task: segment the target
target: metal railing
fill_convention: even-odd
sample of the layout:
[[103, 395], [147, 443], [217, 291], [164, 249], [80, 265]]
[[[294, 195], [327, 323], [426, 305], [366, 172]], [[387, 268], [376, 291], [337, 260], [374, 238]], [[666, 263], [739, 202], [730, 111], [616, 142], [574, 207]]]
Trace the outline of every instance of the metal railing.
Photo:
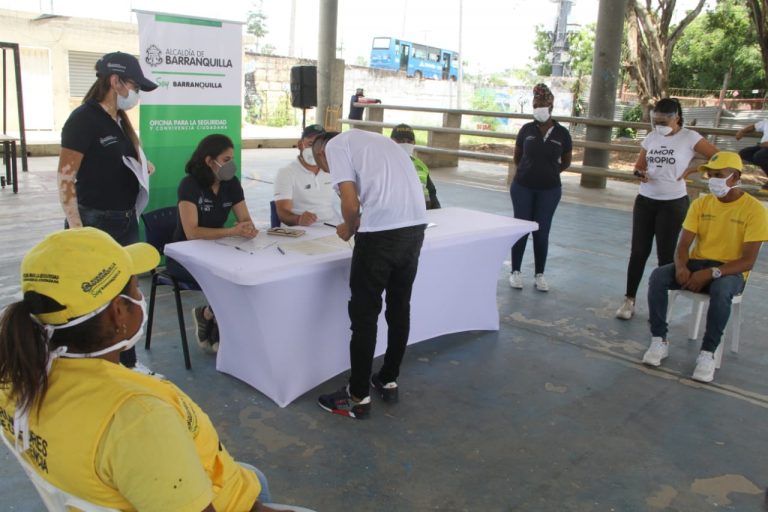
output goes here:
[[[533, 118], [528, 114], [412, 106], [379, 104], [354, 104], [366, 109], [366, 120], [341, 119], [340, 123], [361, 129], [382, 133], [385, 128], [391, 128], [400, 123], [383, 122], [386, 110], [439, 114], [443, 116], [443, 126], [425, 125], [409, 125], [416, 131], [426, 131], [428, 135], [427, 146], [416, 146], [416, 151], [421, 159], [430, 167], [457, 167], [459, 159], [474, 159], [493, 162], [506, 163], [509, 167], [509, 180], [514, 176], [515, 166], [513, 156], [477, 151], [460, 150], [460, 136], [481, 137], [514, 141], [518, 135], [514, 133], [467, 129], [461, 128], [462, 117], [466, 115], [477, 117], [492, 117], [502, 119], [518, 119], [529, 121]], [[591, 126], [617, 128], [628, 128], [648, 131], [652, 126], [648, 123], [565, 116], [553, 116], [558, 122], [573, 125], [581, 124]], [[639, 153], [642, 147], [638, 144], [628, 144], [621, 142], [603, 142], [591, 141], [581, 138], [573, 138], [573, 146], [620, 153]], [[631, 170], [617, 169], [579, 165], [571, 165], [568, 172], [611, 178], [634, 179]], [[734, 137], [737, 129], [702, 127], [693, 128], [704, 136]], [[700, 189], [706, 188], [706, 183], [700, 179], [688, 179], [687, 182], [693, 193], [698, 193]], [[757, 186], [743, 185], [744, 190], [756, 195], [764, 197], [768, 194]], [[705, 161], [704, 156], [697, 155], [698, 160]], [[756, 136], [752, 133], [747, 136]]]

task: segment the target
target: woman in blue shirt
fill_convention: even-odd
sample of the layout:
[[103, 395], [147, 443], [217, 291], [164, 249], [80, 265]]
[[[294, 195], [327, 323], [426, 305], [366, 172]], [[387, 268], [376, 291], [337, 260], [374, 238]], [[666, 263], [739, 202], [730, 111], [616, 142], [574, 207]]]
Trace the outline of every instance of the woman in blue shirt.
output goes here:
[[[535, 271], [535, 287], [540, 291], [547, 292], [549, 288], [544, 276], [548, 247], [549, 233], [553, 217], [562, 194], [560, 173], [570, 166], [572, 157], [572, 141], [568, 130], [551, 118], [554, 98], [549, 88], [542, 82], [533, 88], [533, 97], [534, 121], [526, 124], [519, 130], [515, 146], [514, 159], [517, 169], [510, 191], [515, 218], [538, 222], [539, 228], [532, 234], [533, 240]], [[512, 248], [512, 272], [509, 280], [511, 288], [522, 289], [523, 283], [520, 270], [528, 236], [526, 233]]]
[[[179, 217], [173, 241], [181, 241], [197, 239], [215, 240], [229, 236], [238, 236], [251, 239], [257, 236], [258, 232], [252, 221], [245, 201], [242, 186], [235, 175], [236, 167], [233, 158], [234, 154], [233, 143], [226, 135], [213, 134], [204, 138], [198, 145], [185, 167], [187, 175], [181, 181], [178, 188], [178, 201]], [[217, 352], [219, 337], [214, 315], [210, 306], [200, 306], [193, 309], [198, 343], [204, 351]], [[167, 258], [167, 269], [173, 275], [187, 282], [196, 282], [190, 273], [179, 263], [171, 258]], [[224, 227], [230, 212], [234, 212], [237, 222], [233, 227]]]

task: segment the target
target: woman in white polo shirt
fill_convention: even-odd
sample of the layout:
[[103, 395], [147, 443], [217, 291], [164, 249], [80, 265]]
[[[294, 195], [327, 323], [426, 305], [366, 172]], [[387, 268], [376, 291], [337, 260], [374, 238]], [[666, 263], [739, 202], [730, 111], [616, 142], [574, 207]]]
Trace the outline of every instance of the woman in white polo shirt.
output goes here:
[[655, 238], [659, 266], [672, 263], [679, 233], [689, 205], [685, 180], [686, 170], [697, 152], [708, 159], [719, 150], [696, 132], [683, 127], [683, 115], [680, 103], [677, 99], [665, 98], [657, 103], [651, 113], [654, 130], [642, 141], [642, 148], [635, 165], [635, 175], [640, 179], [640, 188], [634, 204], [631, 252], [628, 266], [625, 299], [616, 313], [616, 318], [629, 319], [634, 315], [635, 297]]

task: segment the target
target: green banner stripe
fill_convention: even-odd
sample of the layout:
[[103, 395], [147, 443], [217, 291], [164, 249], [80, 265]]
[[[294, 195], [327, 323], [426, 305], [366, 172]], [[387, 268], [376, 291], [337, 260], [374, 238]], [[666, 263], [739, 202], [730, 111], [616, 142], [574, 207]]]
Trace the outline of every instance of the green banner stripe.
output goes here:
[[175, 23], [191, 25], [215, 27], [221, 27], [222, 23], [218, 21], [201, 19], [159, 14], [156, 14], [155, 21], [160, 22]]
[[200, 76], [210, 76], [223, 77], [227, 75], [223, 73], [203, 73], [183, 72], [161, 71], [152, 71], [153, 74], [160, 75], [177, 75]]

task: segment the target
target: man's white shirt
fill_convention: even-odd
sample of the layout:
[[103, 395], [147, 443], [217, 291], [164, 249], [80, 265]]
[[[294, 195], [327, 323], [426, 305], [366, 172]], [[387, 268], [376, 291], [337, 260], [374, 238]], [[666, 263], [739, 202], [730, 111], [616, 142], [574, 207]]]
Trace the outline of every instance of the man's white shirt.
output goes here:
[[363, 212], [358, 232], [371, 232], [388, 230], [423, 224], [427, 223], [423, 189], [409, 156], [392, 140], [379, 134], [353, 129], [340, 134], [327, 142], [325, 152], [330, 172], [331, 181], [334, 187], [343, 182], [355, 182]]
[[316, 174], [306, 169], [296, 158], [292, 163], [278, 171], [274, 185], [274, 201], [291, 200], [292, 204], [291, 212], [299, 216], [306, 211], [316, 214], [319, 222], [339, 222], [340, 218], [337, 212], [340, 212], [339, 199], [333, 188], [330, 174], [320, 171]]

